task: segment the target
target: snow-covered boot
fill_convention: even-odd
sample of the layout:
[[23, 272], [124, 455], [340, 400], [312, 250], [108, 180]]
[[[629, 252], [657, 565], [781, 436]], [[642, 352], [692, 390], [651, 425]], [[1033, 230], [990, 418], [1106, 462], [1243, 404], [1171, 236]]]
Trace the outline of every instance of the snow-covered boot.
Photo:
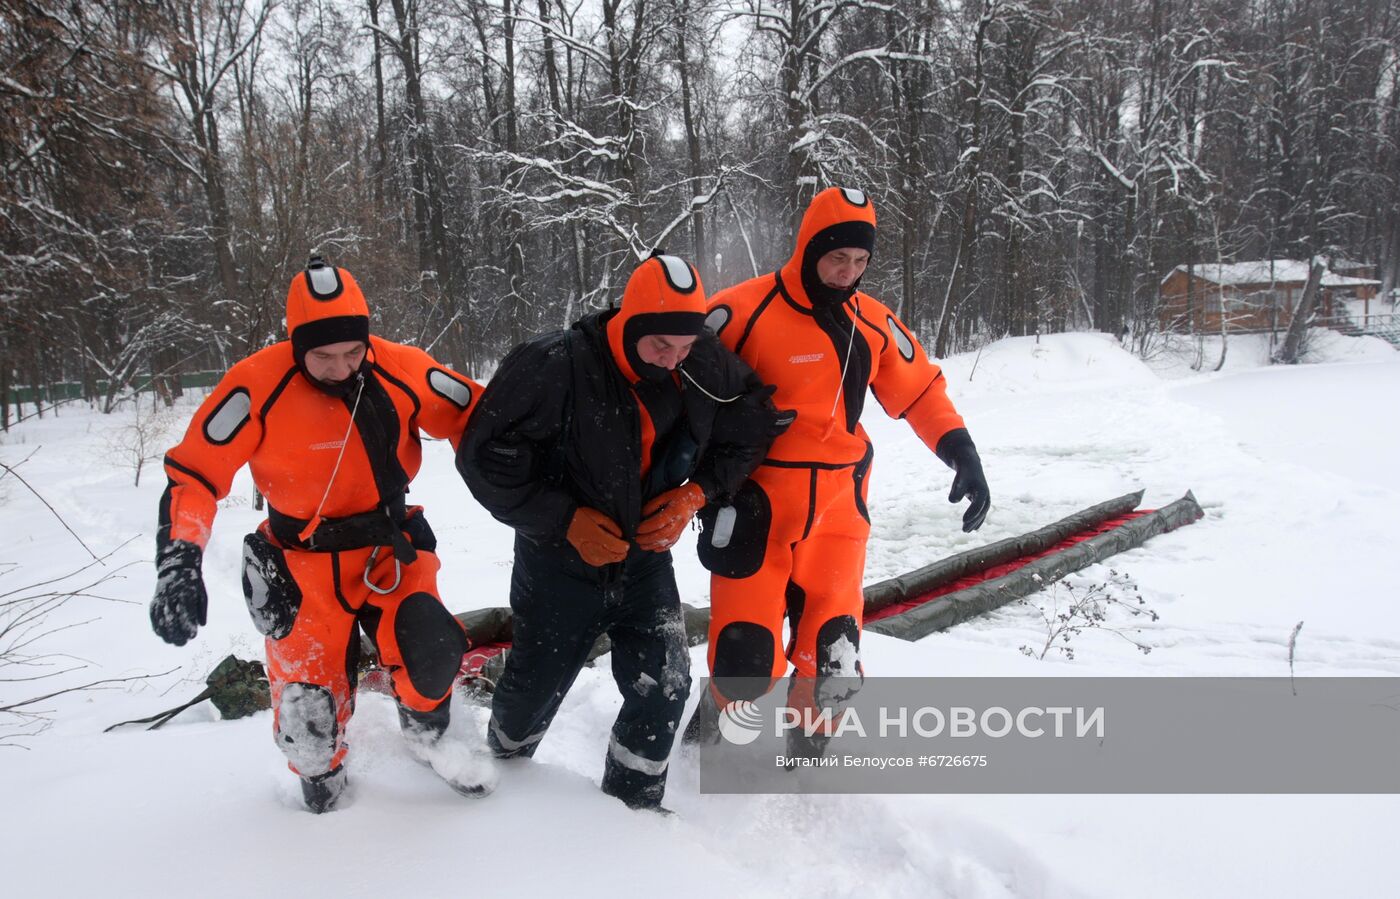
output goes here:
[[318, 814], [333, 810], [348, 783], [345, 769], [343, 766], [326, 773], [312, 777], [301, 777], [301, 783], [304, 802], [309, 811]]
[[457, 792], [470, 797], [482, 797], [492, 792], [498, 780], [498, 773], [494, 759], [482, 748], [474, 747], [458, 736], [447, 734], [448, 713], [446, 700], [437, 710], [422, 713], [400, 706], [400, 719], [407, 744], [414, 757], [429, 767]]
[[[816, 678], [794, 676], [790, 679], [787, 700], [788, 706], [800, 713], [800, 721], [813, 720], [813, 727], [799, 726], [786, 731], [786, 755], [792, 759], [819, 759], [824, 756], [834, 733], [838, 731], [851, 699], [859, 690], [864, 681], [856, 662], [854, 675], [825, 674]], [[800, 763], [794, 762], [784, 765], [790, 771]]]
[[830, 735], [817, 731], [809, 736], [801, 726], [786, 730], [786, 757], [794, 761], [785, 762], [784, 768], [791, 770], [801, 764], [797, 759], [821, 759], [824, 755], [831, 739]]

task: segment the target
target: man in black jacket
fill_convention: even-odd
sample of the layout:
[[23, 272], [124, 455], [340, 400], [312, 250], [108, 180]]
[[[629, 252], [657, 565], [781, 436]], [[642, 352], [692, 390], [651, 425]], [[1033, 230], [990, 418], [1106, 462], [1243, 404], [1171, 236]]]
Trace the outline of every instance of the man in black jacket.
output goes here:
[[585, 316], [569, 330], [546, 334], [516, 348], [507, 356], [480, 401], [456, 458], [459, 471], [479, 502], [517, 533], [511, 591], [514, 643], [493, 700], [488, 742], [499, 757], [532, 756], [600, 633], [611, 639], [613, 673], [624, 698], [606, 758], [602, 789], [636, 808], [657, 808], [664, 793], [668, 757], [690, 686], [688, 649], [669, 550], [697, 510], [708, 501], [725, 502], [761, 460], [780, 422], [767, 389], [744, 363], [704, 329], [705, 297], [696, 272], [678, 257], [660, 255], [643, 262], [628, 281], [621, 308]]

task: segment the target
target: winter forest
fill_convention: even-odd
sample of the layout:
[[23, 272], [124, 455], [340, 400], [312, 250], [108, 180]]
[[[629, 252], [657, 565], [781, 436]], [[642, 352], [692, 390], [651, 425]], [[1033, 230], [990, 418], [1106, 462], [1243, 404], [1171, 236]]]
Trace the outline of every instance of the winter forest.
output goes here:
[[1400, 0], [417, 0], [173, 0], [110, 2], [0, 1], [0, 404], [5, 422], [73, 394], [109, 407], [121, 392], [151, 384], [178, 392], [179, 375], [215, 370], [279, 338], [285, 285], [313, 250], [354, 271], [372, 304], [378, 334], [428, 347], [437, 357], [483, 377], [511, 344], [615, 301], [630, 270], [655, 247], [693, 259], [711, 292], [782, 264], [806, 199], [825, 185], [859, 186], [876, 199], [880, 243], [863, 287], [895, 308], [939, 358], [1002, 337], [1094, 328], [1146, 347], [1157, 328], [1158, 281], [1176, 264], [1331, 254], [1372, 264], [1387, 296], [1400, 272]]

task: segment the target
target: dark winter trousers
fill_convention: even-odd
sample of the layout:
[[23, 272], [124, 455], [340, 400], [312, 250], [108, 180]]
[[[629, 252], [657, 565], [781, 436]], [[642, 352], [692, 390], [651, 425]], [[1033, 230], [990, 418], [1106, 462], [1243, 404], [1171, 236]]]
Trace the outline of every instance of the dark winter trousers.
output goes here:
[[494, 695], [488, 742], [498, 757], [532, 756], [600, 634], [611, 640], [613, 674], [624, 701], [613, 727], [602, 784], [603, 790], [634, 806], [656, 806], [664, 793], [669, 754], [690, 688], [689, 657], [670, 553], [647, 553], [634, 547], [624, 562], [597, 568], [585, 564], [569, 546], [539, 546], [526, 538], [516, 537], [511, 593], [513, 620], [512, 647]]

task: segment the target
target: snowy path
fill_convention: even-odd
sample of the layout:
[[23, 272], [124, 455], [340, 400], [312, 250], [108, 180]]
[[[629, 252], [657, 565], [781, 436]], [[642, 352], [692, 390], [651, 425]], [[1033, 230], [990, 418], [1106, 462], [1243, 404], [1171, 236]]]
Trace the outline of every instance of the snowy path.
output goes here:
[[[228, 652], [257, 657], [261, 643], [248, 624], [236, 578], [240, 536], [258, 521], [245, 471], [222, 510], [205, 566], [211, 597], [209, 626], [184, 650], [158, 643], [145, 620], [159, 470], [150, 467], [136, 489], [107, 444], [125, 420], [68, 410], [21, 427], [0, 442], [0, 459], [11, 465], [41, 447], [19, 470], [100, 553], [140, 533], [112, 562], [139, 561], [104, 591], [121, 602], [80, 601], [54, 616], [57, 623], [97, 620], [53, 636], [50, 649], [88, 661], [85, 679], [180, 670], [152, 681], [53, 701], [54, 725], [19, 748], [0, 748], [0, 788], [10, 809], [0, 829], [7, 893], [36, 896], [239, 895], [282, 892], [343, 897], [509, 890], [514, 894], [616, 895], [620, 886], [678, 896], [997, 896], [1366, 895], [1392, 891], [1389, 853], [1400, 824], [1400, 798], [1389, 796], [699, 796], [695, 758], [676, 759], [668, 801], [681, 816], [663, 821], [628, 811], [596, 790], [608, 727], [619, 702], [606, 666], [583, 673], [534, 763], [509, 767], [494, 797], [464, 801], [409, 758], [386, 698], [365, 696], [351, 728], [353, 792], [345, 810], [318, 818], [305, 814], [270, 736], [269, 715], [220, 723], [206, 707], [186, 713], [160, 732], [100, 733], [107, 724], [169, 707], [199, 691], [203, 675]], [[868, 581], [1046, 523], [1089, 504], [1145, 486], [1145, 505], [1162, 505], [1193, 489], [1208, 517], [1115, 559], [1162, 617], [1142, 630], [1150, 656], [1104, 633], [1078, 637], [1075, 659], [1029, 660], [1017, 648], [1044, 638], [1036, 609], [1022, 603], [912, 645], [871, 634], [863, 652], [872, 675], [1286, 675], [1288, 635], [1299, 620], [1298, 674], [1400, 674], [1400, 556], [1386, 546], [1400, 495], [1400, 355], [1369, 343], [1337, 343], [1328, 365], [1254, 369], [1249, 344], [1232, 342], [1232, 367], [1217, 376], [1153, 371], [1100, 335], [1008, 340], [948, 363], [951, 393], [970, 422], [994, 492], [994, 509], [981, 533], [962, 535], [959, 510], [945, 502], [950, 473], [871, 401], [865, 421], [877, 443]], [[445, 444], [431, 444], [413, 498], [426, 505], [444, 552], [443, 594], [454, 611], [505, 602], [511, 535], [474, 505], [457, 479]], [[19, 484], [0, 479], [0, 516], [10, 560], [24, 566], [0, 579], [1, 589], [80, 565], [84, 551]], [[676, 558], [684, 599], [706, 603], [707, 580], [687, 545]], [[1074, 576], [1081, 585], [1105, 580], [1103, 565]]]

